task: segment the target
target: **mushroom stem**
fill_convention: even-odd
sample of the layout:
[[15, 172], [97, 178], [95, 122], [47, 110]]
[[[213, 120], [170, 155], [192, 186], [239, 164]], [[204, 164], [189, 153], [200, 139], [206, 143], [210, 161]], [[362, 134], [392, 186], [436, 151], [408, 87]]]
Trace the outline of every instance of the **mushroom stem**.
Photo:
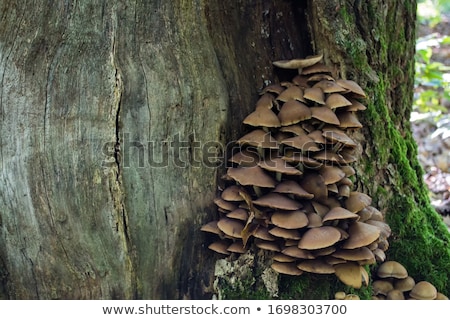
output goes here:
[[262, 192], [260, 187], [258, 186], [253, 185], [253, 188], [255, 193], [257, 197], [261, 197], [262, 196]]
[[258, 146], [257, 149], [258, 154], [260, 158], [260, 160], [262, 160], [266, 157], [265, 156], [264, 148], [260, 146]]
[[281, 181], [282, 175], [282, 173], [280, 172], [276, 172], [276, 179], [277, 181]]

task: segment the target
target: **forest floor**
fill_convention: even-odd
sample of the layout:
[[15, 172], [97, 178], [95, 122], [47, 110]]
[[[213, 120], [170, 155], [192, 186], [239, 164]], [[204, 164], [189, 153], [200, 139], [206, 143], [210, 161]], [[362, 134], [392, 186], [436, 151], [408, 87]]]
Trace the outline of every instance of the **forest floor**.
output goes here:
[[[438, 113], [432, 110], [428, 112], [418, 111], [413, 111], [411, 118], [411, 122], [414, 136], [418, 146], [418, 156], [425, 172], [424, 179], [430, 191], [430, 197], [433, 205], [439, 213], [443, 216], [444, 222], [448, 225], [450, 231], [450, 114], [450, 101], [445, 99], [441, 99], [437, 102], [443, 110]], [[422, 43], [428, 41], [426, 45], [432, 48], [431, 62], [443, 63], [444, 68], [450, 66], [450, 43], [435, 41], [450, 35], [450, 15], [442, 15], [440, 22], [432, 26], [428, 24], [424, 23], [419, 24], [417, 32], [418, 39], [422, 39]], [[442, 87], [437, 88], [437, 90], [446, 91], [450, 93], [450, 70], [448, 71], [443, 71], [443, 76]], [[416, 91], [421, 89], [420, 85], [416, 85]]]

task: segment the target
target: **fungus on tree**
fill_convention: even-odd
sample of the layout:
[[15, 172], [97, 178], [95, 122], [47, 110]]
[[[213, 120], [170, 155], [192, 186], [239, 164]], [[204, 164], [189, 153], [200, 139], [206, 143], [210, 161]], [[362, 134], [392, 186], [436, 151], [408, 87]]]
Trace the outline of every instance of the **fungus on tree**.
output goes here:
[[[384, 261], [390, 229], [379, 210], [372, 206], [370, 196], [355, 188], [356, 172], [352, 165], [357, 159], [358, 142], [352, 136], [352, 132], [362, 127], [356, 114], [366, 109], [362, 101], [366, 96], [363, 89], [354, 81], [334, 76], [333, 69], [322, 62], [322, 54], [303, 59], [283, 60], [272, 63], [278, 68], [297, 69], [298, 73], [290, 82], [274, 83], [263, 89], [254, 109], [243, 121], [251, 129], [235, 142], [240, 149], [230, 158], [224, 188], [216, 203], [221, 218], [216, 223], [222, 235], [228, 241], [223, 253], [237, 254], [245, 250], [266, 252], [273, 257], [271, 266], [277, 273], [300, 276], [306, 273], [333, 273], [345, 284], [357, 288], [369, 284], [369, 275], [364, 266]], [[210, 223], [203, 231], [214, 230], [214, 223]], [[219, 236], [217, 230], [209, 233]]]

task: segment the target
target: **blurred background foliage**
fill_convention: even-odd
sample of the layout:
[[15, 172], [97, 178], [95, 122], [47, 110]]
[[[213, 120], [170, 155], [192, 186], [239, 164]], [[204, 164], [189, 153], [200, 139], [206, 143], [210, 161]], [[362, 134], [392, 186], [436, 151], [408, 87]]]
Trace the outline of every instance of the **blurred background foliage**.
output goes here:
[[450, 117], [449, 113], [450, 109], [450, 0], [418, 0], [416, 42], [414, 103], [411, 115], [411, 122], [414, 135], [418, 145], [418, 157], [424, 169], [424, 178], [430, 190], [430, 197], [436, 209], [444, 216], [444, 220], [450, 227]]

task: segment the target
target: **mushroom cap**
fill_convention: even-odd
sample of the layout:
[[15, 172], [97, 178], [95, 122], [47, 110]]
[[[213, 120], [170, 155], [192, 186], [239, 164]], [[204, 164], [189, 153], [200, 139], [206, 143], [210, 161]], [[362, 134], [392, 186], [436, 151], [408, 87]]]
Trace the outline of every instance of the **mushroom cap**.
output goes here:
[[318, 87], [313, 88], [311, 87], [305, 89], [303, 94], [303, 98], [313, 102], [321, 105], [325, 105], [325, 98], [324, 93], [322, 89]]
[[348, 90], [355, 94], [356, 94], [357, 97], [362, 98], [366, 98], [366, 95], [364, 91], [360, 86], [359, 84], [352, 80], [343, 79], [340, 79], [336, 80], [336, 82], [339, 86], [343, 87], [343, 88]]
[[281, 126], [280, 121], [277, 115], [270, 109], [264, 107], [260, 107], [255, 110], [248, 115], [243, 121], [244, 124], [246, 124], [257, 127], [279, 127]]
[[322, 134], [325, 138], [333, 143], [337, 143], [337, 142], [341, 143], [345, 146], [352, 148], [356, 147], [357, 143], [353, 140], [343, 131], [336, 128], [332, 128], [328, 126], [328, 127], [323, 128], [323, 132]]
[[321, 62], [317, 62], [317, 63], [311, 66], [303, 68], [301, 74], [303, 75], [307, 75], [315, 73], [332, 73], [332, 69], [328, 66]]
[[216, 197], [213, 201], [217, 206], [225, 211], [232, 211], [236, 209], [237, 209], [237, 205], [235, 203], [231, 202], [225, 200], [220, 197]]
[[260, 159], [260, 156], [256, 150], [255, 151], [246, 149], [243, 149], [238, 152], [235, 153], [227, 160], [231, 162], [238, 164], [238, 165], [247, 167], [256, 166]]
[[315, 257], [310, 251], [298, 248], [297, 246], [288, 246], [282, 250], [282, 253], [288, 256], [300, 259], [314, 259]]
[[405, 296], [402, 291], [396, 289], [392, 289], [391, 292], [390, 290], [386, 296], [386, 300], [405, 300]]
[[297, 266], [299, 269], [307, 272], [319, 274], [331, 274], [335, 273], [335, 271], [334, 266], [327, 263], [321, 260], [316, 259], [314, 260], [307, 260], [300, 262]]
[[375, 280], [372, 284], [372, 288], [373, 294], [377, 295], [381, 295], [385, 296], [389, 293], [388, 292], [394, 289], [393, 285], [390, 281], [384, 280]]
[[346, 300], [360, 300], [360, 297], [358, 295], [354, 294], [347, 294], [345, 298], [343, 299]]
[[346, 296], [346, 293], [342, 291], [338, 291], [340, 292], [336, 292], [334, 296], [335, 299], [338, 300], [344, 300]]
[[327, 140], [325, 138], [322, 134], [323, 134], [322, 130], [315, 130], [307, 134], [313, 141], [319, 144], [327, 144]]
[[336, 220], [351, 219], [355, 220], [359, 219], [359, 215], [355, 214], [344, 208], [340, 207], [335, 207], [330, 210], [329, 210], [327, 214], [323, 217], [322, 222], [332, 221]]
[[300, 275], [304, 272], [303, 271], [297, 268], [295, 263], [291, 262], [282, 262], [274, 261], [271, 266], [272, 269], [281, 274], [291, 275], [295, 275], [296, 276]]
[[277, 239], [272, 235], [270, 234], [268, 229], [267, 228], [260, 225], [258, 227], [253, 234], [254, 237], [258, 239], [269, 241], [274, 241]]
[[362, 222], [353, 222], [348, 229], [349, 237], [343, 244], [342, 247], [344, 249], [353, 249], [361, 247], [366, 246], [378, 239], [380, 235], [380, 231], [379, 228]]
[[300, 87], [296, 85], [292, 85], [280, 93], [276, 98], [276, 100], [278, 100], [282, 102], [286, 102], [290, 100], [296, 101], [305, 101], [303, 98], [303, 91]]
[[377, 273], [378, 277], [383, 278], [392, 278], [403, 279], [409, 276], [406, 269], [403, 265], [396, 261], [390, 260], [391, 261], [386, 261], [381, 264], [378, 268]]
[[255, 241], [254, 242], [257, 247], [261, 249], [270, 251], [279, 252], [281, 251], [279, 246], [276, 242], [272, 241], [265, 240], [259, 239], [255, 239]]
[[298, 124], [294, 124], [292, 125], [282, 126], [279, 130], [282, 132], [286, 132], [295, 134], [296, 135], [305, 135], [307, 134], [305, 130]]
[[242, 232], [244, 228], [244, 224], [241, 221], [233, 219], [227, 217], [223, 217], [218, 221], [217, 225], [219, 229], [227, 235], [234, 238], [242, 238]]
[[338, 258], [343, 259], [349, 261], [360, 261], [369, 260], [374, 258], [374, 255], [371, 250], [366, 247], [360, 247], [362, 248], [350, 249], [340, 249], [333, 253], [332, 252], [332, 256]]
[[269, 93], [273, 93], [278, 95], [286, 89], [285, 87], [278, 83], [275, 83], [268, 85], [262, 89], [260, 94], [263, 96], [264, 94]]
[[303, 173], [299, 170], [285, 161], [285, 160], [280, 157], [272, 157], [261, 160], [257, 165], [266, 170], [280, 173], [290, 175], [302, 175]]
[[266, 173], [262, 168], [258, 166], [248, 167], [228, 168], [227, 173], [230, 177], [242, 185], [250, 185], [254, 186], [272, 188], [276, 186], [276, 180]]
[[406, 278], [402, 279], [395, 279], [394, 284], [394, 288], [403, 292], [406, 292], [412, 290], [416, 283], [415, 282], [414, 278], [410, 277], [412, 276], [407, 276]]
[[255, 110], [259, 108], [272, 109], [274, 101], [274, 98], [272, 94], [268, 93], [264, 93], [257, 101], [256, 103]]
[[341, 281], [345, 284], [357, 289], [361, 288], [362, 284], [362, 277], [360, 267], [358, 263], [352, 262], [343, 263], [334, 265], [336, 275], [339, 279]]
[[436, 296], [435, 300], [449, 300], [449, 298], [447, 296], [440, 292], [437, 292], [437, 296]]
[[211, 221], [201, 226], [200, 230], [202, 231], [220, 235], [224, 233], [219, 229], [217, 225], [218, 221], [216, 219], [215, 221]]
[[271, 149], [278, 149], [279, 147], [278, 143], [275, 138], [272, 137], [270, 133], [265, 131], [262, 129], [256, 129], [252, 131], [244, 135], [244, 136], [237, 140], [237, 143], [241, 145], [246, 145], [244, 144], [250, 145], [256, 147]]
[[297, 201], [278, 193], [273, 192], [266, 194], [257, 199], [253, 201], [254, 204], [260, 206], [283, 210], [297, 210], [302, 207], [301, 203]]
[[208, 248], [218, 253], [229, 255], [230, 253], [228, 250], [229, 245], [230, 245], [228, 241], [223, 240], [219, 240], [212, 243], [208, 246]]
[[319, 172], [322, 176], [326, 185], [335, 183], [339, 181], [343, 178], [345, 177], [345, 172], [340, 168], [337, 166], [325, 165], [321, 168], [320, 168]]
[[323, 226], [315, 228], [308, 229], [298, 243], [298, 247], [301, 249], [313, 250], [318, 249], [329, 247], [337, 242], [341, 239], [341, 235], [340, 231], [336, 228], [331, 226]]
[[301, 187], [309, 193], [314, 194], [314, 199], [321, 199], [326, 198], [328, 194], [328, 190], [324, 179], [319, 173], [313, 172], [309, 172], [309, 173], [303, 175], [304, 178], [299, 183]]
[[372, 201], [371, 197], [364, 193], [356, 191], [352, 191], [354, 192], [351, 192], [349, 197], [345, 200], [345, 205], [348, 210], [354, 213], [356, 213], [366, 207], [370, 205]]
[[313, 65], [317, 63], [322, 60], [323, 56], [322, 54], [318, 54], [320, 55], [308, 56], [304, 59], [300, 59], [282, 60], [274, 61], [273, 64], [277, 67], [285, 69], [294, 69], [305, 68]]
[[227, 249], [229, 252], [238, 253], [242, 254], [246, 252], [247, 250], [244, 245], [242, 241], [235, 241], [237, 242], [233, 242]]
[[272, 214], [271, 218], [271, 222], [276, 226], [287, 229], [297, 229], [302, 228], [307, 226], [309, 222], [306, 215], [303, 211], [297, 210], [296, 211], [284, 212], [278, 211]]
[[286, 239], [299, 240], [301, 237], [299, 231], [296, 229], [287, 229], [276, 226], [269, 230], [269, 233], [274, 236], [279, 238]]
[[273, 261], [282, 262], [294, 262], [298, 259], [297, 258], [281, 253], [275, 253], [273, 257], [272, 256]]
[[313, 152], [321, 150], [320, 149], [314, 141], [309, 136], [305, 135], [298, 135], [296, 136], [287, 138], [282, 140], [281, 143], [282, 144], [292, 147], [296, 149], [302, 150], [304, 152], [309, 151]]
[[313, 194], [309, 193], [301, 187], [298, 183], [293, 180], [285, 180], [278, 183], [273, 191], [275, 192], [291, 194], [300, 198], [308, 199], [312, 199], [314, 196]]
[[337, 93], [332, 93], [326, 98], [325, 103], [325, 105], [331, 109], [335, 109], [337, 108], [344, 107], [352, 105], [352, 102], [350, 101], [341, 94]]
[[413, 298], [419, 300], [432, 300], [436, 299], [437, 295], [437, 290], [434, 285], [427, 281], [418, 281], [420, 282], [416, 283], [412, 290], [410, 291], [409, 296]]
[[231, 185], [223, 190], [221, 194], [221, 198], [226, 201], [242, 201], [244, 200], [242, 196], [238, 193], [241, 193], [246, 191], [241, 187], [237, 185]]
[[310, 108], [311, 112], [311, 117], [327, 124], [331, 124], [335, 125], [340, 126], [340, 121], [336, 114], [329, 108], [324, 106], [324, 107], [319, 106], [317, 107], [312, 107]]
[[312, 212], [308, 212], [310, 213], [307, 213], [308, 220], [309, 222], [307, 227], [310, 228], [315, 228], [320, 227], [323, 225], [321, 216], [319, 214]]
[[353, 104], [345, 109], [348, 111], [356, 112], [354, 111], [362, 111], [367, 109], [367, 107], [357, 100], [355, 99], [350, 98], [349, 101]]
[[243, 208], [238, 208], [226, 214], [227, 217], [233, 219], [244, 221], [247, 221], [249, 216], [249, 214], [247, 210]]
[[286, 126], [295, 124], [301, 121], [307, 120], [311, 118], [312, 114], [310, 108], [301, 102], [294, 100], [289, 100], [283, 104], [278, 114], [279, 121], [282, 126]]
[[[322, 89], [324, 93], [327, 93], [331, 95], [335, 93], [347, 91], [347, 90], [340, 86], [335, 82], [333, 78], [328, 78], [330, 77], [326, 75], [320, 81], [313, 85], [313, 87], [318, 87]], [[351, 104], [350, 101], [349, 104]]]
[[342, 128], [351, 128], [358, 129], [364, 127], [358, 119], [357, 115], [353, 112], [348, 111], [344, 110], [345, 111], [338, 111], [337, 110], [336, 115], [339, 121], [339, 125], [338, 126]]

